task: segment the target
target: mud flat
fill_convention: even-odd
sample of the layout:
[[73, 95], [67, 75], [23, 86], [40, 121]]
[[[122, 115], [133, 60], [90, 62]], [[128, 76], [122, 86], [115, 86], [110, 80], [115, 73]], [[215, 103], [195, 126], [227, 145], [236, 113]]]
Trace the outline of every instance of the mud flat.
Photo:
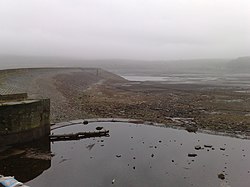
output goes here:
[[120, 118], [124, 118], [141, 119], [145, 121], [150, 121], [186, 128], [195, 131], [199, 129], [207, 130], [211, 130], [219, 132], [225, 132], [233, 134], [243, 134], [248, 136], [250, 132], [250, 107], [249, 92], [236, 92], [239, 88], [237, 87], [200, 84], [168, 84], [164, 82], [151, 81], [141, 82], [133, 82], [118, 83], [97, 85], [96, 86], [82, 94], [81, 99], [77, 102], [81, 102], [85, 112], [93, 117]]
[[[200, 84], [201, 76], [196, 83], [188, 83], [181, 79], [181, 82], [153, 81], [129, 81], [119, 76], [101, 69], [91, 68], [37, 68], [31, 69], [4, 70], [0, 71], [0, 89], [1, 93], [8, 92], [27, 92], [31, 98], [51, 98], [51, 119], [52, 123], [77, 119], [96, 118], [124, 118], [139, 119], [165, 124], [168, 126], [175, 126], [182, 127], [194, 132], [200, 129], [237, 134], [250, 135], [250, 102], [249, 98], [250, 94], [248, 87], [236, 86], [238, 83], [235, 79], [224, 79], [220, 82], [215, 78], [210, 82]], [[248, 80], [245, 76], [243, 81], [247, 82]], [[186, 74], [185, 78], [190, 78]]]

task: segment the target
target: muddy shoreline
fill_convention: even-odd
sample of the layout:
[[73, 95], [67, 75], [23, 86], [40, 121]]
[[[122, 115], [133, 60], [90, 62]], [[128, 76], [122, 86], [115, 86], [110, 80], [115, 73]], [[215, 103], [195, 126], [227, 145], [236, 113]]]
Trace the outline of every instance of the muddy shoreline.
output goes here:
[[151, 121], [157, 123], [164, 124], [167, 126], [178, 127], [194, 131], [198, 130], [220, 132], [230, 134], [240, 134], [246, 136], [250, 136], [250, 119], [249, 114], [250, 112], [249, 93], [236, 93], [237, 88], [231, 87], [222, 88], [218, 86], [211, 88], [211, 85], [171, 85], [152, 82], [129, 82], [127, 83], [105, 83], [101, 85], [96, 85], [89, 90], [83, 93], [78, 101], [82, 104], [82, 108], [90, 117], [113, 118], [121, 118], [140, 119], [144, 121]]
[[[135, 119], [115, 118], [90, 118], [88, 119], [80, 119], [62, 122], [56, 123], [51, 125], [51, 129], [52, 131], [57, 129], [81, 124], [85, 125], [86, 122], [86, 124], [100, 122], [110, 122], [114, 123], [119, 122], [135, 124], [141, 124], [153, 126], [166, 128], [170, 128], [182, 130], [187, 130], [185, 126], [181, 126], [173, 124], [166, 124], [158, 123], [150, 121], [144, 121], [140, 119]], [[201, 129], [197, 129], [197, 131], [189, 133], [202, 133], [214, 135], [226, 136], [243, 139], [250, 139], [250, 137], [248, 134], [242, 133], [238, 133], [227, 131], [217, 131]]]

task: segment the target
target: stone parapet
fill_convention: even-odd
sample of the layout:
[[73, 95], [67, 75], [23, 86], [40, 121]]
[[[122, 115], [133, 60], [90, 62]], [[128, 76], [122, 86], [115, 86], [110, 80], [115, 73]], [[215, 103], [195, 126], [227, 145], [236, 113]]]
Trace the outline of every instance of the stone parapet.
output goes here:
[[50, 99], [42, 99], [40, 100], [28, 100], [18, 101], [6, 102], [0, 103], [0, 145], [7, 145], [11, 144], [22, 143], [38, 139], [45, 136], [50, 134]]
[[18, 101], [27, 99], [28, 97], [27, 93], [18, 93], [14, 94], [3, 94], [5, 95], [0, 94], [0, 102], [13, 101]]

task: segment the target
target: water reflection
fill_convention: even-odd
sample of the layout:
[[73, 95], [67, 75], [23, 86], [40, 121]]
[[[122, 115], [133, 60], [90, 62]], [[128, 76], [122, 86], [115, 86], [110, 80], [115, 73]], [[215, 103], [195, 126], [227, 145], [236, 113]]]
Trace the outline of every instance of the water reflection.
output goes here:
[[[74, 133], [82, 131], [95, 131], [97, 126], [101, 126], [110, 131], [110, 137], [95, 137], [73, 141], [54, 142], [50, 145], [48, 140], [12, 149], [4, 154], [0, 153], [0, 174], [7, 175], [13, 175], [19, 180], [31, 186], [41, 187], [48, 186], [64, 186], [87, 187], [91, 186], [95, 187], [102, 186], [127, 186], [134, 187], [169, 186], [173, 187], [192, 186], [202, 187], [231, 186], [249, 187], [250, 181], [250, 141], [228, 137], [211, 135], [199, 133], [188, 133], [187, 131], [146, 125], [123, 123], [99, 122], [86, 125], [77, 125], [54, 130], [54, 134]], [[50, 148], [54, 155], [51, 160]], [[8, 157], [5, 155], [13, 155]]]
[[[62, 128], [53, 131], [54, 134], [73, 133], [81, 131], [92, 131], [98, 126], [103, 126], [110, 131], [110, 137], [99, 137], [86, 139], [75, 141], [55, 142], [52, 146], [52, 150], [55, 155], [52, 160], [51, 168], [38, 177], [27, 183], [31, 186], [80, 186], [128, 186], [132, 187], [142, 186], [146, 187], [155, 186], [169, 186], [173, 187], [182, 186], [212, 187], [221, 186], [235, 186], [248, 187], [250, 183], [250, 141], [233, 138], [198, 133], [196, 134], [181, 130], [172, 129], [143, 125], [137, 125], [125, 123], [91, 123], [86, 126], [80, 125]], [[226, 178], [224, 180], [221, 174]]]
[[22, 182], [26, 182], [31, 180], [42, 174], [43, 172], [51, 167], [51, 160], [50, 143], [48, 138], [31, 143], [32, 144], [30, 144], [19, 146], [14, 148], [10, 148], [0, 153], [0, 174], [6, 176], [15, 176], [16, 179]]

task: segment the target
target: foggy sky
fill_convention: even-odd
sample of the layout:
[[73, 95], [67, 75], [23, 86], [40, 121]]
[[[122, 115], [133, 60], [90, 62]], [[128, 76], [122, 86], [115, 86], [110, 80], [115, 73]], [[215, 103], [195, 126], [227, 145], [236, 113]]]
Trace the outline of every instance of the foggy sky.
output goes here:
[[133, 59], [153, 59], [162, 60], [196, 58], [231, 58], [242, 56], [250, 55], [250, 0], [0, 0], [0, 54], [35, 55], [79, 57], [86, 59], [118, 58]]

